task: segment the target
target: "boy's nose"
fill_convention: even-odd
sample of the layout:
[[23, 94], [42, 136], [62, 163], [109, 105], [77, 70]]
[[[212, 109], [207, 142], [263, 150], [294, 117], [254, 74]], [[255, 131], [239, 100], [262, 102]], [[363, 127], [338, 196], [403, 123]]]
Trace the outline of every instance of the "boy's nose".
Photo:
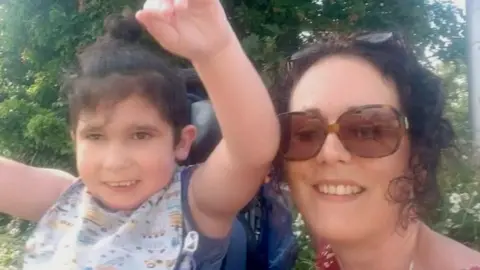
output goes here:
[[124, 147], [117, 145], [119, 146], [112, 146], [108, 148], [104, 154], [102, 164], [103, 162], [103, 167], [108, 170], [114, 171], [121, 170], [129, 166], [131, 162], [131, 160], [130, 156]]

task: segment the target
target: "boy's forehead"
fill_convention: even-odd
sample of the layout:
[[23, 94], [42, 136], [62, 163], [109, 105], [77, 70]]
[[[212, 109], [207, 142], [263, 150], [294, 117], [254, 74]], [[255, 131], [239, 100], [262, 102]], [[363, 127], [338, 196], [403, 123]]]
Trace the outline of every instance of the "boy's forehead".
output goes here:
[[115, 104], [110, 104], [106, 103], [100, 104], [95, 108], [88, 109], [88, 108], [81, 110], [78, 116], [78, 122], [79, 126], [87, 126], [105, 127], [113, 125], [132, 126], [157, 126], [160, 128], [166, 124], [159, 111], [154, 106], [147, 102], [143, 102], [139, 100], [130, 100], [130, 98], [125, 101], [122, 101]]
[[145, 119], [129, 119], [109, 117], [93, 117], [87, 118], [79, 119], [77, 127], [80, 130], [103, 130], [107, 129], [122, 130], [128, 129], [129, 130], [133, 129], [138, 130], [138, 129], [145, 130], [162, 130], [168, 127], [166, 124], [156, 121], [149, 121]]
[[93, 107], [89, 108], [85, 108], [80, 111], [81, 114], [84, 114], [89, 117], [97, 116], [101, 116], [120, 115], [126, 116], [134, 114], [137, 115], [150, 115], [154, 116], [159, 114], [160, 108], [158, 108], [150, 101], [145, 97], [135, 94], [120, 100], [110, 100], [106, 99], [99, 102]]

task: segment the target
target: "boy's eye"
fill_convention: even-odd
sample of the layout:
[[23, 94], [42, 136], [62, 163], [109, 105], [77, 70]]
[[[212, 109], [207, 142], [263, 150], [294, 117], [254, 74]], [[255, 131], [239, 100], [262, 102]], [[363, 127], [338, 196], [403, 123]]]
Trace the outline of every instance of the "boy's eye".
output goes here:
[[135, 134], [134, 132], [133, 138], [136, 140], [143, 140], [150, 139], [152, 137], [149, 133], [143, 132], [136, 132]]
[[86, 138], [89, 140], [99, 140], [103, 138], [104, 137], [100, 134], [90, 134], [86, 135]]

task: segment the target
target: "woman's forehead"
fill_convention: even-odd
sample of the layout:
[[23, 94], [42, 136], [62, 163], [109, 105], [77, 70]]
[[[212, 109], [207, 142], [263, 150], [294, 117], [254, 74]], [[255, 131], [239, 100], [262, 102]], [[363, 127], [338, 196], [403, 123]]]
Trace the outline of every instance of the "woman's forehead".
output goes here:
[[384, 104], [399, 107], [398, 96], [395, 85], [392, 81], [384, 77], [375, 67], [365, 60], [358, 57], [344, 56], [332, 56], [324, 59], [318, 62], [307, 71], [294, 88], [290, 102], [290, 111], [301, 111], [312, 108], [317, 109], [325, 113], [328, 118], [333, 117], [337, 117], [346, 110], [351, 107], [373, 104]]

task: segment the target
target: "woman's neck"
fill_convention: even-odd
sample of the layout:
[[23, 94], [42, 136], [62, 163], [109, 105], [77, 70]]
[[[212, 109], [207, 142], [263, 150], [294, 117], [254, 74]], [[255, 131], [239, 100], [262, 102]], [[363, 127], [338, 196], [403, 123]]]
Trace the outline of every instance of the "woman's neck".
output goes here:
[[355, 243], [349, 242], [331, 242], [330, 244], [334, 253], [335, 253], [342, 270], [382, 270], [386, 269], [393, 270], [409, 270], [410, 265], [414, 257], [414, 252], [416, 248], [420, 231], [424, 224], [416, 222], [409, 225], [407, 229], [402, 231], [377, 233], [368, 238]]

